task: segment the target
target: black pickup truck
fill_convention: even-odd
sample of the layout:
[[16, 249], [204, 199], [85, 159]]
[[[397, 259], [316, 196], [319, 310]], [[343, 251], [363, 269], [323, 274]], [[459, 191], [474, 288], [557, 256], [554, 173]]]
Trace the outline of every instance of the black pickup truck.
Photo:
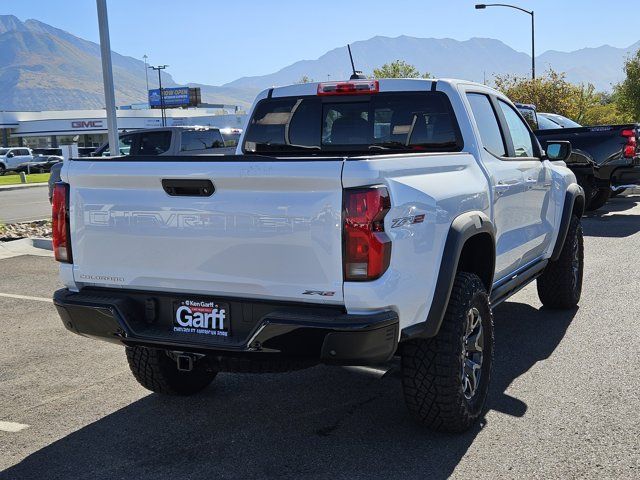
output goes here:
[[554, 114], [537, 113], [534, 105], [517, 104], [518, 109], [529, 122], [544, 149], [548, 141], [566, 140], [571, 142], [573, 152], [566, 163], [576, 176], [579, 184], [583, 187], [587, 201], [586, 209], [592, 211], [596, 210], [604, 205], [612, 195], [618, 194], [628, 188], [640, 185], [640, 153], [639, 146], [640, 125], [634, 124], [590, 126], [582, 126], [564, 117]]

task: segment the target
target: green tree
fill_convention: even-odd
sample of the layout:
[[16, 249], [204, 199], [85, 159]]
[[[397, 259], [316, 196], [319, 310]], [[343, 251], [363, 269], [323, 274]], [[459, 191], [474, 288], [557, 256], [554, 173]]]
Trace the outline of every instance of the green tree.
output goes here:
[[379, 68], [373, 70], [373, 78], [430, 78], [430, 74], [426, 72], [422, 74], [419, 71], [416, 67], [402, 60], [396, 60], [390, 63], [386, 64]]
[[628, 123], [632, 122], [633, 117], [621, 110], [618, 96], [616, 93], [612, 94], [600, 93], [600, 103], [594, 106], [593, 106], [586, 111], [581, 123], [585, 125], [599, 125]]
[[304, 75], [295, 83], [300, 84], [304, 84], [313, 82], [314, 80], [306, 75]]
[[549, 69], [541, 76], [534, 79], [512, 75], [497, 75], [494, 80], [496, 89], [500, 90], [514, 102], [530, 104], [535, 105], [538, 111], [561, 114], [581, 124], [590, 109], [600, 105], [601, 94], [596, 92], [592, 84], [575, 85], [567, 81], [564, 74]]
[[640, 118], [640, 49], [632, 56], [626, 59], [624, 66], [625, 78], [622, 82], [615, 86], [614, 91], [614, 97], [619, 108], [622, 113], [631, 119], [636, 119]]

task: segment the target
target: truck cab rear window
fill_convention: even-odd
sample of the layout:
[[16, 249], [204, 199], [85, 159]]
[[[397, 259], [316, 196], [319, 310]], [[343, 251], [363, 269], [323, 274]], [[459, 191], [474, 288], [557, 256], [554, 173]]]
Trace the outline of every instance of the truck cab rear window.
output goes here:
[[182, 138], [181, 151], [195, 151], [221, 148], [225, 146], [224, 140], [219, 130], [190, 130], [182, 132]]
[[277, 154], [306, 152], [363, 153], [393, 153], [405, 151], [448, 152], [462, 150], [462, 140], [454, 114], [447, 96], [441, 92], [422, 92], [418, 93], [383, 93], [366, 97], [343, 97], [339, 99], [312, 97], [294, 97], [267, 99], [258, 104], [250, 121], [243, 146], [244, 153], [262, 153]]

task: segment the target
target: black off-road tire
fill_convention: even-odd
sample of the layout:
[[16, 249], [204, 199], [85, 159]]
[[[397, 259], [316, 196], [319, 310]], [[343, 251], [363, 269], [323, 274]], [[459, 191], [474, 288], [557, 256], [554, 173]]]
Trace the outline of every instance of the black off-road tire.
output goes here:
[[557, 309], [567, 309], [574, 308], [580, 300], [582, 287], [584, 258], [583, 233], [580, 219], [573, 214], [563, 248], [559, 258], [555, 261], [549, 262], [543, 273], [537, 280], [537, 289], [540, 300], [545, 307]]
[[168, 356], [165, 350], [135, 346], [126, 348], [126, 355], [131, 371], [138, 382], [144, 387], [156, 393], [172, 395], [192, 395], [207, 387], [215, 377], [218, 371], [212, 371], [204, 361], [196, 361], [193, 370], [188, 372], [179, 371], [175, 361]]
[[621, 195], [627, 190], [626, 188], [622, 188], [611, 192], [611, 198], [617, 197]]
[[4, 176], [6, 172], [6, 169], [4, 165], [0, 164], [0, 176]]
[[[463, 272], [459, 272], [456, 276], [446, 312], [439, 333], [434, 338], [412, 339], [400, 345], [402, 380], [405, 402], [411, 414], [421, 424], [436, 431], [459, 432], [469, 429], [481, 415], [487, 394], [493, 357], [493, 319], [488, 295], [484, 285], [477, 275]], [[463, 378], [463, 367], [465, 360], [465, 339], [469, 312], [475, 309], [479, 314], [484, 336], [482, 352], [482, 363], [475, 393], [469, 399], [465, 394], [465, 384]]]
[[587, 202], [586, 207], [586, 211], [593, 211], [597, 210], [606, 204], [609, 199], [611, 195], [611, 190], [609, 186], [605, 188], [598, 188], [597, 192], [592, 196], [590, 201]]

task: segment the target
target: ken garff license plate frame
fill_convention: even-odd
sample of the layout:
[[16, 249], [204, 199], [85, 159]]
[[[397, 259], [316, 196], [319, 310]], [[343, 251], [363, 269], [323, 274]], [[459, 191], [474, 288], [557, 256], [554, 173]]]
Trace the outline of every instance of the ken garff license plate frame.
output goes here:
[[229, 337], [231, 333], [230, 324], [231, 322], [229, 304], [210, 299], [195, 299], [189, 298], [187, 299], [174, 301], [173, 306], [173, 332]]

